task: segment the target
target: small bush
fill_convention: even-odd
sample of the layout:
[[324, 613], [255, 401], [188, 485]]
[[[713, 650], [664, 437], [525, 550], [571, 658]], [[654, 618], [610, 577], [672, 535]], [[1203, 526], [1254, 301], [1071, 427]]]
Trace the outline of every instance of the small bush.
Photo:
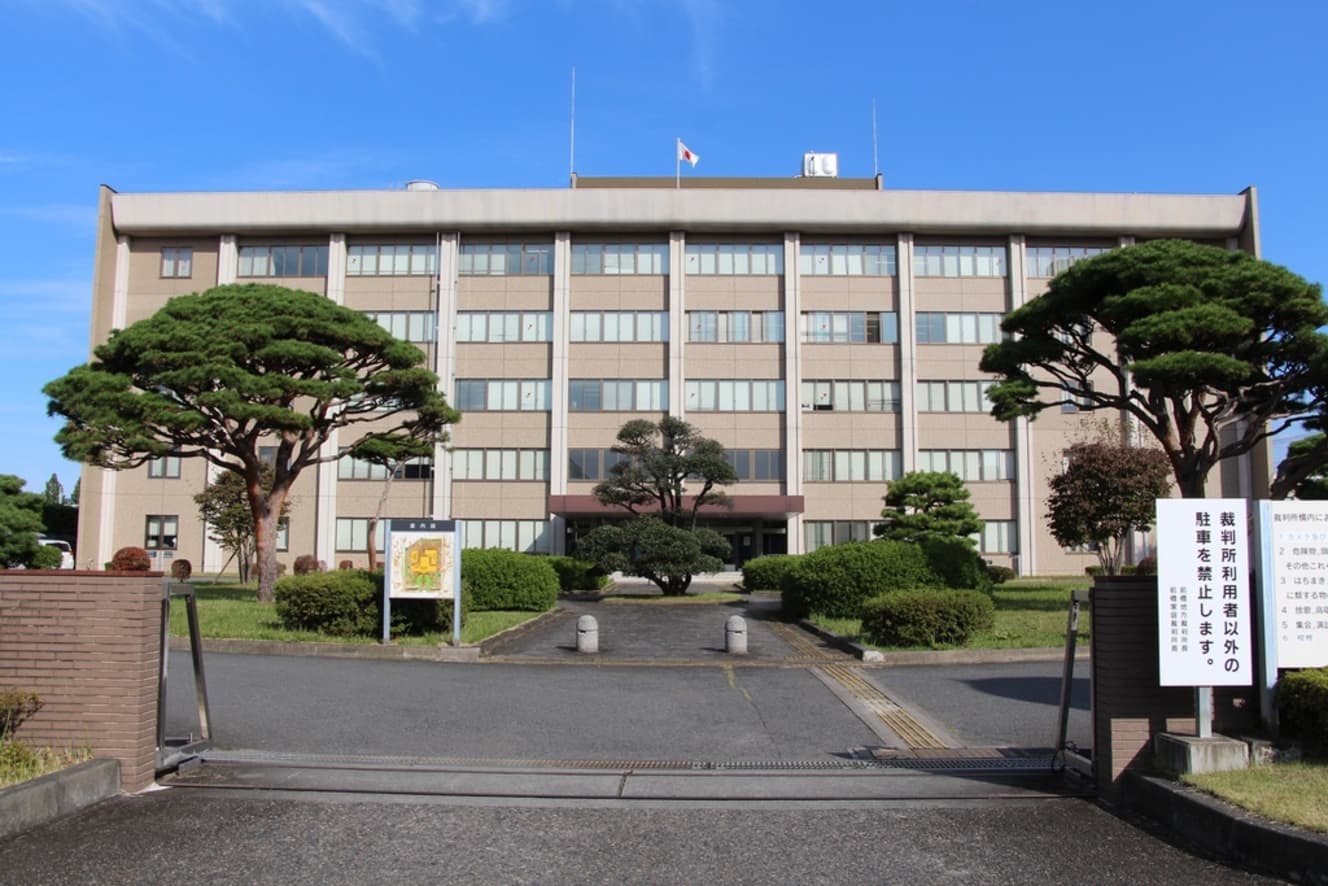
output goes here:
[[789, 571], [781, 588], [783, 609], [787, 615], [803, 619], [812, 612], [834, 618], [857, 618], [864, 600], [890, 591], [940, 586], [943, 582], [930, 567], [923, 549], [915, 544], [890, 540], [823, 546], [812, 553], [801, 556]]
[[472, 591], [471, 605], [476, 610], [507, 610], [546, 611], [555, 605], [560, 587], [558, 576], [548, 558], [529, 555], [498, 548], [483, 549], [471, 548], [463, 550], [461, 563], [463, 578]]
[[294, 574], [298, 576], [324, 571], [320, 562], [314, 555], [309, 554], [305, 554], [297, 557], [294, 564]]
[[986, 564], [967, 539], [949, 538], [927, 538], [921, 543], [930, 567], [943, 581], [946, 587], [960, 589], [988, 590], [991, 583], [987, 573]]
[[282, 578], [275, 585], [276, 614], [287, 629], [316, 631], [334, 636], [374, 635], [380, 627], [380, 612], [375, 606], [375, 584], [368, 576], [359, 572], [312, 573]]
[[54, 547], [43, 545], [36, 550], [29, 563], [29, 568], [46, 570], [51, 569], [59, 569], [62, 562], [62, 554], [60, 550]]
[[974, 633], [991, 627], [994, 623], [994, 604], [988, 595], [974, 590], [906, 590], [889, 593], [870, 599], [863, 604], [861, 614], [863, 632], [876, 644], [890, 646], [915, 646], [964, 645]]
[[1084, 571], [1087, 576], [1096, 577], [1105, 574], [1101, 565], [1092, 565], [1085, 567]]
[[114, 553], [109, 567], [114, 571], [149, 571], [151, 567], [149, 555], [143, 548], [130, 546], [121, 548]]
[[[257, 560], [250, 563], [248, 573], [251, 581], [256, 581], [259, 571], [259, 566]], [[287, 571], [287, 565], [279, 560], [277, 566], [277, 573], [279, 577], [285, 575]]]
[[[412, 599], [398, 598], [391, 601], [391, 636], [416, 635], [437, 631], [447, 634], [452, 632], [454, 605], [452, 599]], [[364, 575], [374, 584], [374, 636], [381, 636], [384, 572], [380, 569], [371, 572], [362, 570], [358, 573]], [[470, 601], [471, 596], [463, 581], [461, 614], [463, 627], [469, 621]]]
[[799, 559], [799, 555], [766, 555], [755, 558], [744, 563], [742, 570], [744, 588], [749, 591], [762, 590], [779, 590], [786, 576]]
[[1328, 750], [1328, 668], [1295, 671], [1284, 673], [1278, 682], [1276, 692], [1281, 728], [1289, 735], [1299, 738], [1311, 747]]
[[988, 563], [986, 568], [988, 576], [993, 584], [1002, 584], [1016, 577], [1016, 572], [1011, 568], [1006, 566]]
[[350, 570], [355, 568], [354, 561], [346, 559], [347, 560], [340, 560], [338, 568], [341, 570]]
[[39, 711], [45, 705], [35, 693], [19, 690], [8, 690], [0, 694], [0, 741], [9, 738], [23, 722]]
[[1135, 575], [1155, 575], [1157, 571], [1156, 557], [1151, 554], [1140, 559], [1135, 566]]
[[551, 556], [544, 558], [553, 568], [557, 576], [561, 592], [565, 593], [577, 591], [593, 591], [602, 588], [608, 581], [608, 576], [594, 563], [567, 556]]
[[188, 559], [181, 558], [173, 560], [170, 571], [172, 578], [178, 581], [186, 581], [191, 577], [192, 571], [192, 564]]

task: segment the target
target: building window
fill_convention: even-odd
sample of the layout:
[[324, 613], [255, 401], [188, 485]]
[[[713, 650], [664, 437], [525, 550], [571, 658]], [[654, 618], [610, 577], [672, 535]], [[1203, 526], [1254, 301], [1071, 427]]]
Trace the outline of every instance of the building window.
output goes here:
[[818, 548], [830, 545], [871, 540], [874, 521], [846, 521], [808, 521], [804, 522], [805, 544], [805, 552], [810, 553]]
[[627, 312], [573, 311], [570, 315], [569, 339], [574, 342], [663, 342], [668, 340], [668, 312], [631, 311]]
[[366, 244], [348, 246], [346, 276], [364, 276], [435, 275], [437, 271], [437, 248], [435, 244]]
[[148, 477], [154, 479], [178, 479], [181, 475], [181, 457], [174, 455], [168, 455], [153, 459], [148, 462]]
[[990, 412], [991, 404], [988, 398], [988, 392], [995, 382], [991, 381], [919, 381], [917, 385], [917, 412], [968, 412], [973, 413]]
[[893, 381], [842, 380], [809, 380], [801, 382], [801, 410], [807, 411], [894, 412], [898, 412], [900, 408], [900, 393], [899, 382]]
[[[343, 456], [338, 462], [338, 480], [387, 480], [387, 470], [385, 466], [347, 456]], [[410, 459], [397, 465], [394, 479], [419, 480], [433, 478], [433, 458], [425, 456]]]
[[192, 274], [192, 247], [163, 247], [161, 251], [161, 263], [160, 276], [164, 278], [190, 278]]
[[550, 553], [552, 534], [548, 520], [459, 520], [463, 548], [500, 548], [529, 553]]
[[552, 312], [460, 312], [457, 316], [457, 343], [468, 343], [549, 342], [552, 338]]
[[919, 312], [916, 317], [917, 344], [984, 344], [997, 343], [1003, 340], [1000, 325], [1003, 315], [999, 313], [961, 313]]
[[821, 276], [896, 276], [896, 249], [894, 245], [876, 244], [857, 244], [835, 245], [802, 243], [799, 252], [799, 270], [802, 275]]
[[667, 244], [614, 243], [607, 244], [590, 243], [571, 245], [571, 273], [575, 275], [664, 275], [668, 273], [669, 249]]
[[921, 450], [918, 455], [918, 471], [953, 473], [965, 482], [988, 482], [1013, 480], [1015, 475], [1013, 450], [986, 449], [982, 450]]
[[1005, 277], [1007, 273], [1007, 252], [1004, 246], [942, 245], [914, 245], [914, 274], [919, 277]]
[[687, 315], [688, 341], [699, 343], [775, 343], [784, 341], [784, 315], [782, 311], [688, 311]]
[[505, 243], [484, 243], [462, 244], [459, 251], [459, 266], [458, 271], [461, 276], [528, 275], [551, 275], [553, 271], [553, 246], [548, 243]]
[[178, 543], [178, 515], [148, 515], [146, 518], [145, 543], [144, 547], [149, 550], [176, 550]]
[[547, 379], [458, 379], [455, 408], [462, 411], [549, 411], [549, 406], [551, 381]]
[[570, 411], [603, 411], [607, 412], [658, 411], [667, 409], [668, 399], [668, 380], [588, 379], [571, 379], [569, 383], [569, 393], [568, 402]]
[[1086, 390], [1066, 388], [1062, 388], [1062, 396], [1065, 398], [1061, 404], [1061, 413], [1076, 413], [1082, 410], [1091, 409], [1093, 405], [1093, 388], [1090, 382]]
[[285, 552], [289, 551], [289, 518], [283, 518], [279, 520], [276, 530], [276, 537], [275, 550], [281, 552]]
[[[369, 518], [340, 518], [336, 519], [336, 550], [340, 552], [367, 552]], [[380, 552], [384, 550], [387, 518], [377, 520], [374, 536], [375, 549]]]
[[898, 340], [898, 327], [897, 314], [893, 312], [806, 312], [801, 315], [801, 340], [807, 343], [877, 343], [896, 344]]
[[452, 453], [453, 479], [459, 481], [543, 481], [547, 479], [549, 453], [548, 449], [456, 449]]
[[1108, 247], [1060, 246], [1031, 246], [1026, 248], [1027, 277], [1032, 278], [1049, 278], [1065, 270], [1076, 262], [1109, 251]]
[[770, 380], [723, 379], [719, 380], [690, 380], [685, 383], [686, 409], [696, 411], [737, 412], [773, 412], [783, 411], [785, 407], [785, 389], [783, 380]]
[[685, 273], [691, 275], [781, 275], [783, 271], [783, 259], [784, 247], [779, 244], [720, 244], [688, 243], [685, 252]]
[[318, 277], [327, 275], [328, 259], [328, 247], [324, 245], [268, 245], [264, 246], [244, 246], [239, 249], [238, 277]]
[[983, 529], [977, 536], [980, 552], [986, 554], [1018, 554], [1016, 522], [1012, 520], [986, 520]]
[[366, 317], [375, 322], [399, 340], [418, 343], [431, 343], [436, 340], [435, 329], [436, 318], [433, 312], [422, 311], [420, 312], [365, 312]]
[[724, 453], [725, 460], [733, 467], [739, 481], [782, 482], [785, 478], [785, 465], [783, 451], [779, 449], [726, 449]]
[[901, 474], [901, 456], [898, 450], [804, 450], [804, 480], [808, 482], [888, 482], [898, 479]]

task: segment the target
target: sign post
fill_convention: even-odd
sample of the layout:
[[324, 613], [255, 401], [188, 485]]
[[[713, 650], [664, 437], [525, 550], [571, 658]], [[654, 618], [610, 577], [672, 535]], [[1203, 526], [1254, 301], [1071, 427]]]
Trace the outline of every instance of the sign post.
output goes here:
[[455, 520], [411, 519], [389, 519], [387, 529], [384, 592], [383, 644], [390, 641], [390, 602], [392, 598], [413, 599], [453, 599], [453, 632], [452, 645], [459, 646], [461, 641], [461, 600], [458, 526]]
[[1258, 570], [1261, 603], [1262, 651], [1259, 662], [1260, 711], [1264, 724], [1273, 729], [1278, 724], [1274, 692], [1280, 668], [1314, 668], [1328, 666], [1328, 501], [1261, 501], [1257, 512], [1261, 553]]
[[1195, 686], [1197, 727], [1200, 737], [1212, 736], [1212, 686], [1251, 686], [1251, 624], [1249, 576], [1250, 566], [1247, 503], [1244, 499], [1158, 499], [1157, 504], [1158, 570], [1159, 686]]

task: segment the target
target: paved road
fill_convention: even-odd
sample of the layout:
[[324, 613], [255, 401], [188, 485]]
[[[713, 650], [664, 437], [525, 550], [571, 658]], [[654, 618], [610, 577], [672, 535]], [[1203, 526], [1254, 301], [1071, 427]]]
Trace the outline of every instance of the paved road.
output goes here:
[[173, 789], [110, 801], [76, 816], [0, 842], [0, 881], [25, 884], [104, 883], [660, 883], [941, 883], [1244, 884], [1270, 882], [1187, 855], [1081, 799], [992, 803], [810, 805], [770, 808], [747, 804], [627, 804], [467, 803], [463, 801], [302, 795], [298, 798], [263, 792]]

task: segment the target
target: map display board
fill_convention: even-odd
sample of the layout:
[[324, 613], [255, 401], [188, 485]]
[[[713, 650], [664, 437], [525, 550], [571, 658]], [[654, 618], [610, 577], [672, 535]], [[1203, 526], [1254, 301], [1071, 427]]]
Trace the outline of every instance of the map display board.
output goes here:
[[389, 519], [386, 541], [385, 584], [389, 598], [430, 598], [453, 599], [458, 581], [458, 562], [459, 543], [456, 520]]

